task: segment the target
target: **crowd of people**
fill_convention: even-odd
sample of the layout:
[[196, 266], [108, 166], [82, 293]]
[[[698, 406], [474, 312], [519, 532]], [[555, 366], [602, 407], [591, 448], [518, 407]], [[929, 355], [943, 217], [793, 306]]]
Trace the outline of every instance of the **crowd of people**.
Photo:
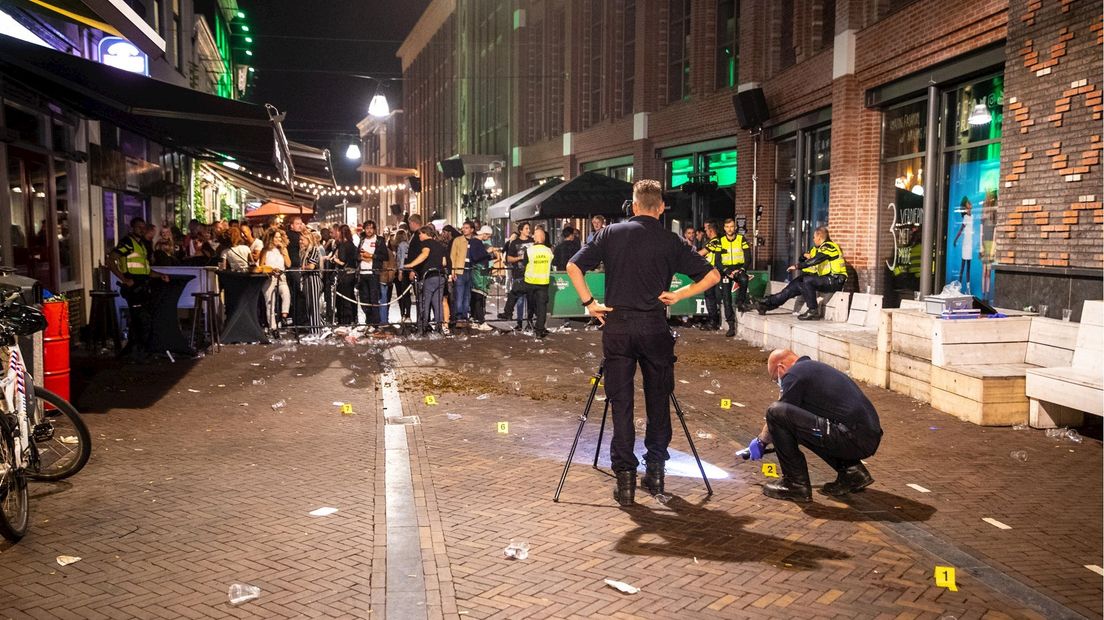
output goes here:
[[[418, 333], [447, 333], [458, 325], [487, 331], [487, 299], [496, 280], [504, 285], [505, 299], [494, 319], [513, 322], [516, 330], [531, 328], [537, 337], [547, 336], [550, 270], [562, 271], [584, 244], [581, 231], [567, 225], [560, 232], [553, 248], [547, 228], [523, 221], [502, 245], [493, 244], [494, 229], [475, 220], [464, 221], [458, 228], [439, 219], [427, 224], [417, 213], [395, 226], [382, 228], [370, 219], [355, 227], [344, 224], [307, 225], [301, 217], [272, 218], [262, 227], [244, 221], [222, 220], [208, 226], [192, 219], [185, 233], [175, 226], [145, 226], [140, 234], [153, 267], [180, 265], [216, 266], [230, 272], [260, 272], [271, 276], [265, 288], [265, 322], [270, 330], [288, 328], [317, 332], [325, 325], [367, 325], [370, 331], [393, 322], [414, 325]], [[723, 307], [730, 337], [735, 335], [736, 313], [750, 310], [746, 259], [751, 250], [734, 218], [722, 221], [708, 220], [702, 228], [687, 227], [681, 232], [683, 240], [722, 275], [721, 284], [705, 292], [706, 316], [699, 322], [703, 329], [720, 330]], [[789, 297], [804, 294], [813, 301], [803, 318], [816, 318], [815, 291], [836, 288], [842, 283], [842, 255], [824, 231], [819, 231], [814, 246], [795, 270], [794, 284], [780, 295], [767, 298], [756, 306], [761, 313], [777, 306]], [[585, 241], [589, 244], [608, 223], [602, 215], [595, 215]]]

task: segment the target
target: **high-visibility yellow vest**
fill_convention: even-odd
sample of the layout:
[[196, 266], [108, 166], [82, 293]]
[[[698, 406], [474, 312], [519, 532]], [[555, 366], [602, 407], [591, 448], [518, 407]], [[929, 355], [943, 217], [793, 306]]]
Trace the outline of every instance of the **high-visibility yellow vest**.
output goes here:
[[[819, 269], [819, 265], [814, 265], [814, 266], [802, 268], [801, 271], [808, 274], [814, 275], [818, 274]], [[816, 256], [817, 252], [817, 247], [815, 246], [809, 249], [808, 256], [806, 260], [810, 260]]]
[[733, 240], [730, 240], [725, 236], [720, 237], [721, 255], [722, 265], [727, 266], [732, 266], [743, 265], [745, 262], [744, 250], [749, 247], [741, 234], [737, 234]]
[[827, 255], [829, 259], [816, 265], [817, 275], [842, 275], [846, 276], [846, 267], [842, 252], [837, 244], [830, 241], [825, 241], [817, 250], [818, 253]]
[[527, 249], [527, 257], [528, 261], [524, 273], [524, 280], [526, 284], [543, 285], [547, 285], [550, 281], [551, 264], [553, 257], [553, 251], [545, 245], [533, 245]]
[[149, 275], [151, 270], [145, 246], [140, 240], [131, 238], [131, 251], [125, 257], [124, 266], [126, 274], [133, 275]]

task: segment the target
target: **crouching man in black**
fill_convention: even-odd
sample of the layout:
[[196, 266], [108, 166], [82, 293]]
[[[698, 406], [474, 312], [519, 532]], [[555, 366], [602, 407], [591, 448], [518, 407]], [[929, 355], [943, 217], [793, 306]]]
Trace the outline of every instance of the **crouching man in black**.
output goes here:
[[764, 485], [763, 494], [771, 498], [801, 502], [811, 501], [811, 487], [807, 463], [798, 446], [806, 446], [838, 472], [836, 480], [823, 486], [821, 491], [827, 495], [839, 497], [862, 490], [874, 481], [860, 459], [872, 456], [876, 451], [883, 435], [876, 409], [854, 382], [843, 373], [823, 363], [802, 357], [787, 349], [776, 349], [768, 358], [768, 373], [781, 387], [780, 399], [767, 408], [765, 427], [749, 444], [747, 450], [753, 460], [761, 459], [767, 446], [773, 443], [779, 461], [782, 478]]

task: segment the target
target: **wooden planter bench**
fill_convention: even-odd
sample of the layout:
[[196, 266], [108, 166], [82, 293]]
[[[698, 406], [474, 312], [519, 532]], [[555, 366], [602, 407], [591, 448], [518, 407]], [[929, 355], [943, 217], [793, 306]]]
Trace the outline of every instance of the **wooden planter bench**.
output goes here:
[[[1104, 301], [1085, 301], [1080, 324], [1051, 321], [1040, 324], [1040, 341], [1033, 351], [1037, 360], [1050, 362], [1044, 367], [1027, 369], [1025, 391], [1029, 401], [1029, 422], [1035, 428], [1052, 428], [1058, 426], [1080, 426], [1083, 422], [1083, 413], [1104, 416], [1104, 335]], [[1054, 343], [1058, 339], [1068, 339], [1068, 334], [1061, 334], [1062, 326], [1076, 326], [1076, 344], [1067, 363], [1065, 348]]]

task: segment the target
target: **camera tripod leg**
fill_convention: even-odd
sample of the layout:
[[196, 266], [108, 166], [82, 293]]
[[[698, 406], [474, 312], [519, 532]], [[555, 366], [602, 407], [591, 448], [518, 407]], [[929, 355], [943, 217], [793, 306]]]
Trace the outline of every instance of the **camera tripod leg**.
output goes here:
[[593, 462], [593, 468], [597, 469], [600, 452], [604, 433], [604, 429], [609, 411], [609, 403], [607, 399], [605, 402], [601, 424], [596, 446], [595, 454]]
[[683, 428], [693, 455], [697, 464], [707, 490], [707, 496], [711, 496], [713, 491], [704, 469], [703, 465], [692, 438], [685, 420], [684, 414], [678, 401], [673, 392], [670, 396], [673, 406]]
[[578, 427], [554, 496], [553, 501], [558, 503], [561, 492], [566, 480], [571, 463], [584, 427], [589, 415], [590, 410], [593, 404], [598, 387], [604, 368], [604, 362], [598, 370], [582, 415], [581, 415]]

